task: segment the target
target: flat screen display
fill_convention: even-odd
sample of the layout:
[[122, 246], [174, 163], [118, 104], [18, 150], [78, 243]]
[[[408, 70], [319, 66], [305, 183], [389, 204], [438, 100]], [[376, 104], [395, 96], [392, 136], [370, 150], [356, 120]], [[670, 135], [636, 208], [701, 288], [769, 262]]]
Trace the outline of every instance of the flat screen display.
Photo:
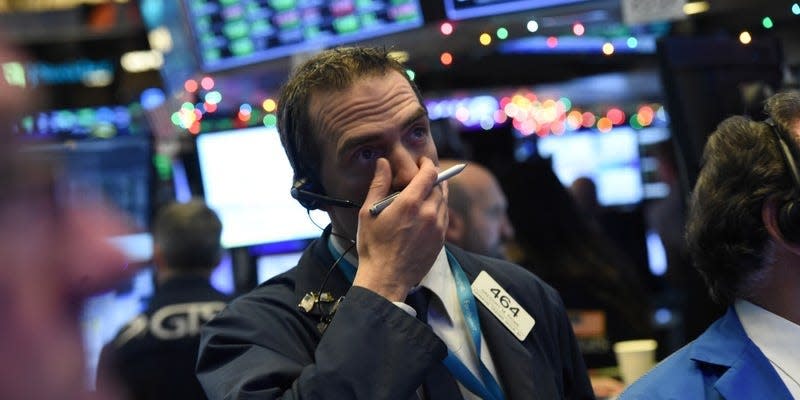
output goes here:
[[53, 170], [55, 201], [63, 206], [77, 208], [92, 207], [99, 203], [109, 204], [124, 214], [131, 223], [128, 234], [107, 238], [111, 243], [125, 253], [129, 263], [147, 262], [151, 259], [152, 241], [149, 231], [151, 208], [152, 153], [150, 136], [142, 134], [122, 134], [129, 127], [128, 123], [118, 122], [120, 128], [107, 130], [119, 136], [100, 138], [86, 130], [87, 125], [71, 124], [63, 118], [54, 118], [62, 124], [37, 123], [25, 138], [30, 140], [24, 150], [32, 159], [47, 162], [55, 160], [56, 166]]
[[203, 69], [207, 71], [226, 69], [290, 55], [299, 52], [318, 50], [336, 45], [358, 41], [420, 27], [424, 22], [419, 0], [277, 0], [265, 1], [207, 0], [185, 0], [185, 5]]
[[454, 20], [482, 17], [515, 12], [533, 9], [550, 7], [581, 2], [586, 0], [444, 0], [446, 17]]
[[639, 143], [636, 131], [628, 127], [619, 127], [607, 133], [597, 131], [579, 132], [560, 135], [550, 135], [539, 139], [537, 145], [539, 156], [551, 158], [554, 171], [564, 186], [570, 186], [574, 180], [580, 177], [587, 177], [592, 179], [596, 185], [598, 201], [603, 206], [619, 206], [639, 203], [643, 198], [643, 187], [639, 156]]
[[197, 138], [197, 151], [206, 203], [217, 212], [222, 222], [222, 245], [227, 248], [245, 247], [261, 244], [313, 238], [320, 235], [321, 230], [315, 223], [324, 228], [330, 221], [326, 213], [318, 210], [311, 212], [312, 221], [304, 208], [291, 197], [289, 192], [292, 184], [293, 173], [280, 141], [276, 128], [257, 127], [253, 128], [200, 134]]
[[297, 252], [265, 255], [261, 256], [256, 259], [256, 265], [257, 283], [260, 284], [275, 276], [280, 274], [296, 266], [303, 253], [301, 250]]

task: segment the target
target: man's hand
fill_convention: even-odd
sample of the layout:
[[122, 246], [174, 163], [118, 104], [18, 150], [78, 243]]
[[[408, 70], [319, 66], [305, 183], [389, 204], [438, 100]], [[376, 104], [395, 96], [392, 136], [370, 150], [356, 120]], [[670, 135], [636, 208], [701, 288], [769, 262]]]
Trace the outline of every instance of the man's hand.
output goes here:
[[368, 210], [372, 204], [390, 194], [392, 178], [391, 167], [386, 159], [377, 160], [374, 177], [360, 213], [357, 237], [357, 249], [359, 256], [359, 266], [353, 285], [367, 288], [392, 301], [403, 301], [411, 287], [418, 284], [430, 269], [443, 245], [448, 221], [446, 194], [447, 187], [445, 181], [436, 188], [437, 168], [429, 158], [422, 158], [417, 174], [389, 207], [374, 217]]

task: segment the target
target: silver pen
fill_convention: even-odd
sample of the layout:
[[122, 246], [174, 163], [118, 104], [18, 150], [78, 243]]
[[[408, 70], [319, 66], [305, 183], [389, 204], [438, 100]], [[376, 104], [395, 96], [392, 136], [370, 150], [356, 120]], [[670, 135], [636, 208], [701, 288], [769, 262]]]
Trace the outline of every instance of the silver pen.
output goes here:
[[[395, 192], [373, 204], [369, 210], [371, 215], [376, 216], [394, 201], [396, 197], [401, 193], [399, 192]], [[435, 184], [438, 184], [460, 173], [467, 165], [466, 163], [462, 163], [453, 166], [439, 173], [436, 180]]]

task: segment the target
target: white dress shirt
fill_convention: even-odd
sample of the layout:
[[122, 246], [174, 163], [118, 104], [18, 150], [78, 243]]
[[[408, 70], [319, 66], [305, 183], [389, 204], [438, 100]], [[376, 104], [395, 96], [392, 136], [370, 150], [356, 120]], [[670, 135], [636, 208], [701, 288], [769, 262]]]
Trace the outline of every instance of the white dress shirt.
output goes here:
[[800, 399], [800, 344], [800, 325], [795, 324], [775, 314], [745, 300], [740, 299], [735, 302], [734, 307], [747, 335], [757, 346], [770, 362], [794, 398]]
[[[458, 299], [455, 279], [450, 268], [445, 249], [442, 248], [430, 270], [422, 280], [419, 286], [425, 286], [434, 293], [429, 304], [427, 321], [435, 333], [457, 357], [478, 379], [482, 381], [476, 351]], [[484, 336], [481, 331], [481, 360], [500, 385], [499, 379]], [[343, 239], [330, 235], [333, 245], [340, 254], [350, 246]], [[457, 381], [462, 394], [465, 400], [480, 400], [481, 398], [469, 391], [461, 382]], [[416, 317], [414, 309], [402, 302], [394, 303]], [[351, 253], [347, 253], [344, 258], [354, 266], [357, 266], [357, 258]]]

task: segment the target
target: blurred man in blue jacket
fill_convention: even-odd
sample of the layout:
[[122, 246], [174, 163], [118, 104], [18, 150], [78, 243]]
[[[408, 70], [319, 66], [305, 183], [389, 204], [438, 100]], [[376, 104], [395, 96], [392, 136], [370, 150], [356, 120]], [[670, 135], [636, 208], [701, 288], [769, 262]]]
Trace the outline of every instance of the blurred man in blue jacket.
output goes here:
[[800, 175], [797, 165], [800, 136], [800, 92], [784, 92], [769, 98], [765, 108], [768, 119], [758, 122], [737, 116], [726, 119], [709, 138], [704, 151], [703, 166], [693, 193], [687, 229], [687, 242], [696, 266], [704, 278], [714, 301], [729, 307], [728, 311], [694, 341], [667, 358], [623, 393], [620, 399], [648, 399], [675, 398], [698, 399], [800, 399], [800, 314]]

